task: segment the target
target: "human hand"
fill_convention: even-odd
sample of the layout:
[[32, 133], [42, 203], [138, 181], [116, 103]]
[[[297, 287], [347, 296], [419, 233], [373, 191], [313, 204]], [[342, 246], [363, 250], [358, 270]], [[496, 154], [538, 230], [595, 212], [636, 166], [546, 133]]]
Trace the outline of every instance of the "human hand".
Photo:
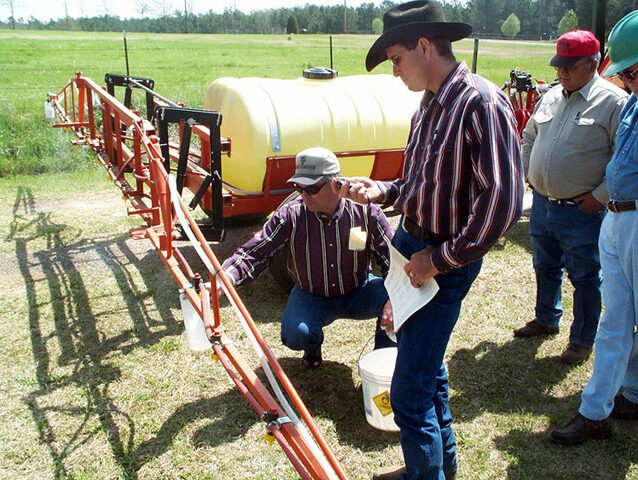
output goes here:
[[410, 261], [405, 265], [404, 270], [408, 276], [413, 287], [420, 288], [424, 281], [435, 276], [440, 272], [436, 269], [432, 263], [431, 254], [434, 249], [434, 246], [429, 245], [424, 249], [415, 253], [411, 256]]
[[592, 192], [588, 192], [573, 198], [574, 202], [578, 205], [580, 209], [588, 213], [597, 213], [603, 208], [603, 204], [598, 201], [591, 193]]
[[380, 323], [380, 327], [389, 333], [394, 331], [393, 324], [393, 317], [392, 306], [390, 300], [388, 299], [382, 310], [382, 314]]
[[337, 177], [332, 179], [331, 187], [335, 193], [339, 193], [341, 197], [350, 199], [358, 203], [364, 204], [377, 202], [381, 199], [382, 193], [376, 183], [367, 177]]

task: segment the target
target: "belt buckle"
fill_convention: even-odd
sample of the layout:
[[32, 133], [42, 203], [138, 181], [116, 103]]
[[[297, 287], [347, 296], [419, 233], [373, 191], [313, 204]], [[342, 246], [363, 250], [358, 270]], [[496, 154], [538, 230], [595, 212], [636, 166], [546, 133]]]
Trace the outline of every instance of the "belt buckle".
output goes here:
[[571, 199], [559, 199], [552, 197], [546, 197], [549, 203], [555, 206], [564, 207], [562, 206], [578, 205]]
[[626, 203], [622, 201], [613, 200], [608, 203], [612, 205], [610, 209], [608, 205], [608, 209], [612, 211], [614, 213], [619, 213], [623, 211], [624, 211], [620, 205]]
[[608, 203], [608, 210], [612, 211], [614, 213], [618, 213], [616, 202], [615, 200], [610, 200]]

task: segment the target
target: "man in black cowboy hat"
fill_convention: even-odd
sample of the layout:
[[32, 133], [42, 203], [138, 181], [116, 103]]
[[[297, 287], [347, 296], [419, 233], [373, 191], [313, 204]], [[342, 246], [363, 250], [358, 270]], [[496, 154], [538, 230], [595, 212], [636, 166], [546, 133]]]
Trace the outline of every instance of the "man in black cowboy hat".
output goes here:
[[[470, 72], [465, 62], [457, 62], [450, 44], [472, 33], [469, 24], [446, 22], [439, 2], [425, 0], [406, 3], [390, 9], [384, 16], [384, 31], [371, 48], [365, 61], [369, 71], [388, 58], [392, 63], [394, 75], [400, 77], [410, 90], [425, 92], [419, 109], [414, 115], [406, 149], [402, 179], [391, 182], [376, 182], [360, 177], [345, 179], [340, 189], [341, 195], [363, 203], [370, 201], [389, 204], [402, 213], [401, 223], [391, 243], [409, 260], [404, 269], [414, 287], [433, 276], [441, 288], [433, 300], [409, 318], [398, 332], [398, 354], [391, 389], [391, 402], [399, 432], [406, 466], [385, 468], [374, 473], [373, 479], [409, 479], [448, 480], [454, 478], [457, 467], [455, 442], [451, 427], [452, 419], [448, 405], [448, 384], [443, 358], [451, 334], [459, 315], [462, 301], [479, 272], [483, 256], [519, 217], [522, 209], [523, 181], [519, 138], [511, 105], [497, 86]], [[382, 323], [391, 327], [391, 306], [388, 302]]]

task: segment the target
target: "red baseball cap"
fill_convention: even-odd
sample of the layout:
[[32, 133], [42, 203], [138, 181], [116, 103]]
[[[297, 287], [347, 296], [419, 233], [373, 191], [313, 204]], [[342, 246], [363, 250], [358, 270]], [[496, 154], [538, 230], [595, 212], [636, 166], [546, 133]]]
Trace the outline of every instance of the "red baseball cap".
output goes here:
[[575, 30], [566, 33], [559, 37], [556, 44], [557, 54], [549, 61], [549, 65], [555, 67], [566, 67], [574, 63], [584, 57], [594, 55], [600, 51], [600, 43], [592, 32], [584, 30]]

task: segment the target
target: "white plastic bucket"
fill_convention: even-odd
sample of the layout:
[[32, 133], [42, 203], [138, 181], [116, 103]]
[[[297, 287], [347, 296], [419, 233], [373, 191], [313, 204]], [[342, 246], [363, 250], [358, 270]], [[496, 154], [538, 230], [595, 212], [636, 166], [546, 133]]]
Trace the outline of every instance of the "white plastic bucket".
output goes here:
[[179, 289], [179, 295], [188, 343], [190, 349], [196, 351], [203, 351], [211, 348], [211, 344], [206, 335], [203, 321], [191, 304], [187, 298], [183, 289]]
[[367, 423], [380, 430], [395, 432], [400, 431], [394, 420], [394, 416], [390, 404], [390, 387], [397, 355], [397, 347], [376, 349], [364, 355], [360, 358], [358, 367], [362, 382], [363, 400]]

